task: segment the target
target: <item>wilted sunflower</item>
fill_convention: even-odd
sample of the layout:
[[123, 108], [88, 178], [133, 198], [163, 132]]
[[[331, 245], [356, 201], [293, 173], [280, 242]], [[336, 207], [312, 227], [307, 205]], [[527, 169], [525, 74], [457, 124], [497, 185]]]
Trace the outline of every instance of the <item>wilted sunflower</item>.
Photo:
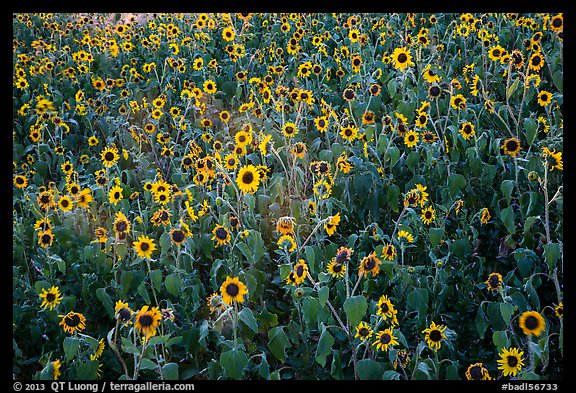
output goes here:
[[282, 234], [283, 235], [288, 235], [293, 233], [294, 223], [294, 219], [295, 218], [286, 216], [284, 217], [280, 217], [277, 222], [276, 226], [276, 230]]
[[220, 313], [220, 312], [225, 310], [225, 306], [222, 300], [222, 296], [216, 292], [214, 292], [206, 299], [206, 303], [210, 311], [210, 313]]
[[405, 207], [413, 207], [417, 206], [420, 200], [420, 196], [419, 192], [411, 191], [406, 194], [406, 195], [404, 199], [403, 204]]
[[520, 151], [521, 149], [520, 140], [516, 138], [512, 137], [513, 138], [506, 139], [502, 145], [501, 148], [504, 154], [508, 154], [512, 157], [516, 157]]
[[169, 233], [172, 245], [173, 244], [180, 245], [184, 243], [188, 234], [184, 229], [180, 228], [173, 228]]
[[428, 328], [422, 331], [422, 333], [425, 333], [425, 339], [427, 344], [432, 350], [436, 351], [441, 348], [441, 341], [446, 339], [444, 332], [448, 328], [444, 325], [437, 325], [432, 321]]
[[44, 309], [48, 308], [52, 311], [62, 301], [63, 297], [59, 290], [59, 287], [55, 286], [51, 286], [47, 291], [44, 287], [39, 295], [42, 300], [41, 307]]
[[222, 246], [227, 244], [231, 241], [231, 236], [227, 228], [221, 225], [216, 225], [212, 232], [214, 236], [210, 239], [216, 241], [216, 247]]
[[71, 334], [73, 334], [76, 332], [80, 332], [85, 329], [86, 319], [83, 314], [72, 311], [65, 315], [58, 315], [61, 319], [59, 326], [63, 327], [64, 332]]
[[151, 258], [154, 250], [156, 250], [156, 246], [153, 239], [145, 235], [138, 236], [138, 241], [133, 242], [133, 247], [136, 251], [138, 257], [147, 258]]
[[459, 110], [463, 110], [467, 108], [467, 102], [465, 97], [461, 94], [457, 94], [452, 96], [451, 103], [452, 108]]
[[356, 95], [356, 93], [350, 88], [346, 88], [343, 92], [343, 97], [346, 101], [350, 102], [355, 99]]
[[306, 152], [307, 151], [306, 144], [302, 142], [298, 142], [293, 146], [292, 153], [297, 157], [301, 159], [303, 159]]
[[89, 203], [93, 201], [93, 199], [92, 192], [90, 188], [85, 188], [80, 191], [76, 197], [76, 202], [78, 207], [87, 209], [89, 207]]
[[392, 57], [392, 61], [395, 68], [403, 71], [410, 66], [414, 66], [412, 59], [411, 51], [406, 46], [401, 48], [397, 48], [393, 50]]
[[112, 167], [119, 159], [120, 158], [118, 150], [115, 146], [109, 147], [111, 146], [107, 146], [101, 153], [101, 157], [102, 163], [105, 167]]
[[492, 379], [489, 375], [488, 371], [483, 365], [483, 363], [477, 363], [469, 365], [465, 374], [467, 380], [492, 380]]
[[376, 349], [384, 351], [388, 351], [388, 347], [398, 344], [397, 338], [393, 334], [393, 329], [389, 328], [384, 330], [377, 333], [376, 336], [376, 341], [372, 345], [376, 347]]
[[148, 305], [144, 305], [140, 310], [136, 312], [134, 327], [141, 335], [143, 335], [145, 340], [147, 340], [151, 337], [155, 336], [158, 328], [162, 319], [162, 315], [158, 307], [152, 307], [150, 310]]
[[367, 277], [370, 272], [374, 278], [379, 272], [380, 268], [381, 260], [376, 256], [375, 252], [373, 252], [366, 256], [361, 260], [359, 270], [359, 276]]
[[225, 281], [221, 284], [220, 291], [222, 297], [222, 301], [227, 305], [231, 305], [233, 301], [240, 303], [244, 303], [244, 295], [248, 295], [248, 291], [246, 285], [236, 277], [230, 278], [232, 277], [227, 276]]
[[391, 261], [395, 258], [397, 254], [395, 250], [395, 248], [393, 244], [385, 244], [383, 247], [382, 252], [382, 256], [383, 258], [388, 260]]
[[361, 321], [357, 327], [356, 325], [356, 333], [354, 337], [358, 338], [362, 341], [364, 341], [372, 337], [373, 333], [373, 329], [366, 322], [362, 321]]
[[324, 225], [324, 227], [328, 235], [329, 236], [330, 236], [335, 233], [337, 227], [340, 222], [341, 217], [340, 216], [340, 212], [339, 212], [335, 215], [330, 217], [330, 219]]
[[38, 243], [42, 248], [46, 248], [51, 247], [53, 243], [54, 235], [51, 230], [48, 230], [44, 231], [39, 231], [38, 234]]
[[502, 371], [504, 376], [510, 376], [508, 375], [516, 376], [523, 367], [524, 366], [523, 351], [519, 351], [519, 349], [514, 347], [509, 350], [504, 347], [499, 355], [500, 359], [497, 359], [498, 369]]
[[127, 326], [132, 323], [131, 319], [133, 314], [133, 312], [130, 308], [128, 303], [118, 300], [115, 304], [115, 319], [121, 323], [125, 326]]
[[428, 88], [428, 97], [433, 98], [431, 99], [437, 98], [439, 97], [441, 93], [441, 89], [438, 85], [434, 84]]
[[297, 285], [299, 285], [303, 283], [306, 277], [308, 270], [308, 266], [304, 260], [300, 259], [297, 264], [293, 267], [294, 280]]
[[53, 378], [54, 380], [58, 380], [59, 376], [60, 378], [61, 373], [60, 369], [62, 364], [61, 363], [60, 359], [56, 359], [55, 361], [51, 362], [53, 370], [52, 372]]
[[53, 201], [53, 197], [52, 192], [48, 191], [43, 191], [38, 194], [37, 200], [38, 204], [41, 209], [46, 210], [55, 206], [55, 202]]
[[481, 211], [481, 216], [480, 220], [482, 224], [487, 224], [489, 221], [491, 217], [488, 208], [483, 208]]
[[255, 193], [258, 188], [260, 181], [261, 176], [254, 165], [251, 164], [241, 167], [236, 178], [236, 182], [241, 192], [251, 194]]
[[546, 328], [546, 323], [544, 319], [540, 313], [535, 311], [526, 311], [521, 314], [519, 321], [519, 324], [524, 334], [529, 335], [536, 337], [539, 337]]
[[399, 350], [397, 353], [396, 360], [395, 358], [393, 366], [395, 370], [399, 365], [400, 365], [402, 369], [405, 369], [410, 361], [410, 357], [408, 352], [405, 350]]
[[498, 290], [502, 288], [502, 277], [500, 273], [492, 272], [488, 277], [488, 278], [485, 282], [487, 285], [487, 289], [491, 292], [493, 293], [498, 291]]

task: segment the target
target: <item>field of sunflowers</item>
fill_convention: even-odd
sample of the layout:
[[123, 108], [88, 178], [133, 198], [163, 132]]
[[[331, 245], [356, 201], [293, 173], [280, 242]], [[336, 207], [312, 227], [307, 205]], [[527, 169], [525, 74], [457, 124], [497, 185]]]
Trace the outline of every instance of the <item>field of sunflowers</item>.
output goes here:
[[217, 379], [560, 380], [563, 376], [563, 13], [336, 14], [269, 13], [159, 14], [104, 14], [27, 13], [13, 14], [13, 239], [12, 372], [14, 379], [212, 380]]

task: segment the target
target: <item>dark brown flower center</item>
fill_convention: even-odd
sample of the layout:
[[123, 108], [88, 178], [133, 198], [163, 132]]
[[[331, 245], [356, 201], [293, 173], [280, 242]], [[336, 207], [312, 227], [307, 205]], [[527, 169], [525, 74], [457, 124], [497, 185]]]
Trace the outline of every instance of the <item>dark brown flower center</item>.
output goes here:
[[146, 251], [150, 249], [150, 244], [146, 242], [142, 242], [144, 243], [141, 243], [140, 248], [142, 251]]
[[401, 63], [405, 63], [408, 59], [407, 55], [404, 53], [400, 53], [398, 56], [398, 62]]
[[353, 91], [348, 89], [348, 90], [345, 91], [344, 96], [346, 99], [350, 100], [354, 98], [355, 94]]
[[43, 204], [46, 204], [50, 202], [50, 197], [47, 195], [42, 195], [40, 199]]
[[481, 380], [483, 377], [482, 368], [478, 366], [473, 366], [469, 371], [470, 375], [472, 380]]
[[367, 270], [372, 270], [375, 266], [375, 260], [372, 258], [368, 258], [364, 265], [366, 271]]
[[172, 240], [173, 238], [174, 242], [179, 243], [183, 241], [185, 237], [183, 232], [181, 230], [177, 230], [172, 233]]
[[524, 323], [527, 329], [528, 328], [529, 330], [533, 330], [539, 327], [539, 320], [535, 317], [531, 315], [526, 318]]
[[369, 334], [369, 330], [367, 328], [361, 327], [363, 328], [359, 329], [358, 334], [363, 337], [367, 336]]
[[379, 338], [380, 343], [384, 344], [385, 345], [391, 342], [391, 336], [387, 333], [383, 333]]
[[440, 93], [440, 88], [437, 86], [432, 86], [429, 91], [430, 95], [434, 97], [438, 96]]
[[538, 56], [535, 56], [534, 58], [533, 56], [532, 63], [534, 66], [538, 66], [540, 64], [541, 60], [542, 59]]
[[125, 322], [129, 320], [131, 316], [131, 311], [124, 307], [119, 310], [118, 309], [117, 317], [120, 321]]
[[233, 283], [229, 283], [226, 288], [226, 292], [229, 296], [233, 297], [237, 296], [239, 292], [239, 288], [237, 284]]
[[514, 356], [507, 356], [506, 360], [508, 365], [508, 366], [513, 368], [517, 366], [518, 364], [518, 358]]
[[495, 288], [496, 288], [499, 286], [500, 280], [499, 282], [499, 277], [496, 275], [491, 275], [488, 280], [490, 287]]
[[296, 275], [299, 277], [303, 276], [304, 270], [304, 266], [302, 265], [298, 265], [298, 266], [296, 270]]
[[342, 271], [343, 266], [339, 264], [337, 264], [333, 266], [332, 269], [335, 273], [338, 273]]
[[388, 304], [385, 302], [380, 305], [380, 310], [382, 314], [384, 314], [388, 313], [390, 309], [389, 308]]
[[126, 231], [127, 227], [127, 223], [125, 221], [121, 221], [116, 224], [116, 229], [119, 233], [120, 232]]
[[56, 297], [53, 293], [48, 293], [46, 296], [46, 301], [49, 303], [51, 303], [55, 301]]
[[45, 244], [49, 244], [51, 240], [51, 236], [48, 234], [44, 234], [41, 239], [42, 243]]
[[65, 324], [70, 327], [74, 327], [78, 326], [80, 322], [80, 318], [78, 315], [74, 314], [75, 315], [67, 316], [65, 319]]
[[153, 324], [153, 320], [152, 316], [146, 314], [139, 317], [139, 322], [142, 327], [147, 328], [145, 327], [149, 327]]
[[242, 182], [245, 184], [251, 184], [254, 180], [254, 174], [250, 171], [248, 171], [244, 173], [242, 177]]
[[106, 152], [104, 156], [104, 159], [107, 161], [113, 161], [115, 156], [114, 155], [112, 152]]
[[435, 329], [436, 330], [432, 330], [429, 335], [430, 340], [434, 342], [439, 342], [442, 338], [442, 334], [439, 330]]
[[516, 151], [518, 147], [518, 143], [514, 140], [510, 140], [506, 142], [506, 147], [508, 151]]
[[555, 18], [554, 20], [553, 18], [552, 25], [557, 28], [558, 27], [562, 26], [562, 22], [563, 23], [561, 19], [557, 18]]
[[218, 240], [224, 240], [227, 238], [228, 234], [227, 230], [224, 228], [221, 227], [216, 230], [215, 234]]

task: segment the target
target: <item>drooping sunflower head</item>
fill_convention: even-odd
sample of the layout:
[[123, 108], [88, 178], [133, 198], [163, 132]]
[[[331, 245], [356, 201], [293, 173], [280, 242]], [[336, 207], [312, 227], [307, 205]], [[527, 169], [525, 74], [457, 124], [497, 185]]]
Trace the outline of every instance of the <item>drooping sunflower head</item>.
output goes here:
[[544, 331], [546, 327], [546, 323], [544, 319], [540, 313], [535, 311], [527, 311], [522, 313], [519, 320], [519, 324], [524, 334], [539, 337]]
[[83, 314], [72, 311], [65, 315], [58, 315], [61, 319], [59, 325], [63, 327], [63, 329], [66, 333], [73, 334], [76, 332], [80, 332], [85, 329], [86, 319]]
[[308, 266], [304, 260], [300, 259], [298, 263], [294, 266], [293, 270], [295, 283], [299, 285], [303, 283], [306, 277], [308, 270]]
[[347, 265], [338, 263], [335, 261], [330, 261], [327, 266], [327, 271], [331, 276], [336, 278], [340, 278], [344, 277], [346, 270], [346, 266]]
[[391, 261], [395, 258], [397, 254], [395, 248], [393, 244], [388, 244], [388, 243], [383, 246], [382, 253], [382, 257], [387, 260]]
[[487, 289], [493, 293], [498, 291], [502, 286], [502, 277], [500, 273], [499, 273], [494, 272], [490, 274], [488, 278], [485, 282], [487, 285]]
[[227, 305], [231, 305], [233, 301], [240, 303], [244, 303], [244, 295], [248, 295], [248, 291], [246, 285], [237, 277], [233, 277], [227, 276], [225, 281], [222, 284], [220, 288], [220, 293], [222, 297], [222, 301]]
[[489, 374], [487, 369], [483, 366], [483, 363], [476, 363], [470, 365], [465, 373], [467, 380], [492, 380], [492, 379]]
[[294, 218], [292, 217], [285, 216], [279, 218], [276, 225], [276, 230], [282, 234], [283, 235], [293, 234], [292, 233], [294, 229]]
[[380, 268], [381, 260], [376, 256], [375, 252], [373, 252], [366, 256], [361, 260], [360, 265], [359, 272], [359, 276], [367, 277], [370, 272], [374, 278], [379, 272]]
[[339, 212], [335, 215], [330, 217], [328, 221], [324, 225], [324, 227], [328, 235], [329, 236], [330, 236], [335, 233], [336, 229], [340, 222], [341, 217], [340, 216], [340, 212]]
[[132, 319], [133, 312], [130, 308], [128, 303], [118, 300], [115, 305], [115, 319], [121, 323], [126, 326], [132, 323], [131, 319]]
[[333, 260], [337, 263], [340, 264], [346, 263], [350, 260], [351, 256], [354, 251], [352, 249], [341, 246], [337, 251], [335, 256]]
[[292, 235], [286, 234], [288, 235], [282, 235], [279, 239], [277, 243], [280, 249], [285, 249], [289, 252], [293, 252], [296, 248], [296, 243], [294, 238]]

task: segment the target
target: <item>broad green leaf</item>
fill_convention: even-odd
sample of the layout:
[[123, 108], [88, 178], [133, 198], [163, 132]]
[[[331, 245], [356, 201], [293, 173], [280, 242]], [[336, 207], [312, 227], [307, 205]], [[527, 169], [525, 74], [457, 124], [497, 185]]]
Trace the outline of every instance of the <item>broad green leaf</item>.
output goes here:
[[107, 293], [105, 289], [106, 288], [99, 288], [97, 289], [96, 290], [96, 295], [99, 300], [100, 300], [106, 311], [109, 317], [112, 318], [114, 317], [114, 308], [113, 303], [110, 297]]
[[450, 192], [453, 197], [457, 195], [466, 185], [466, 179], [463, 175], [459, 174], [451, 174], [448, 178], [448, 187]]
[[509, 86], [506, 92], [506, 96], [508, 100], [514, 93], [517, 89], [520, 81], [520, 79], [518, 76], [513, 83]]
[[329, 332], [325, 327], [320, 337], [316, 351], [315, 361], [324, 367], [326, 363], [326, 357], [330, 354], [333, 345], [335, 341], [333, 337]]
[[498, 349], [503, 347], [508, 348], [510, 344], [510, 341], [507, 335], [506, 331], [494, 331], [492, 338], [492, 340], [494, 344]]
[[348, 298], [344, 303], [343, 307], [349, 322], [352, 327], [356, 327], [360, 322], [363, 318], [368, 308], [368, 304], [366, 298], [361, 295]]
[[319, 303], [317, 299], [312, 297], [306, 296], [302, 301], [302, 310], [303, 318], [307, 326], [310, 327], [316, 324], [318, 313], [319, 307]]
[[513, 234], [516, 232], [514, 221], [514, 211], [512, 206], [508, 206], [508, 207], [501, 210], [500, 214], [500, 218], [506, 228], [508, 232], [508, 233]]
[[173, 362], [170, 362], [162, 366], [162, 376], [163, 374], [165, 380], [177, 380], [179, 379], [179, 375], [178, 364]]
[[526, 138], [529, 146], [533, 146], [532, 145], [537, 135], [537, 130], [538, 126], [536, 122], [533, 118], [525, 118], [523, 123], [526, 134]]
[[268, 343], [268, 347], [272, 353], [276, 358], [282, 362], [286, 361], [286, 348], [292, 347], [285, 332], [283, 326], [278, 326], [269, 330], [268, 335], [269, 342]]
[[560, 257], [561, 250], [560, 249], [560, 245], [557, 243], [548, 243], [543, 246], [544, 252], [545, 260], [549, 268], [550, 273], [554, 270], [557, 261]]
[[154, 370], [158, 368], [158, 365], [154, 362], [151, 360], [147, 358], [143, 358], [140, 363], [140, 370]]
[[318, 299], [321, 306], [324, 307], [328, 299], [329, 295], [329, 288], [326, 286], [322, 286], [318, 291]]
[[513, 304], [509, 303], [500, 303], [500, 312], [504, 321], [507, 326], [510, 322], [511, 318], [514, 313], [516, 309], [516, 308]]
[[510, 204], [513, 190], [514, 188], [515, 182], [512, 180], [503, 180], [500, 186], [500, 189], [507, 202], [507, 204]]
[[160, 291], [162, 288], [162, 271], [157, 269], [155, 270], [151, 270], [150, 274], [150, 278], [153, 285], [156, 291]]
[[431, 244], [434, 248], [438, 246], [443, 238], [444, 236], [444, 229], [442, 228], [430, 228], [429, 233], [429, 240]]
[[249, 308], [245, 307], [238, 313], [239, 319], [251, 329], [254, 333], [258, 333], [258, 325], [256, 319], [253, 314], [252, 310]]
[[78, 366], [77, 371], [77, 378], [80, 380], [95, 380], [97, 377], [97, 372], [99, 364], [98, 360], [87, 360], [86, 362]]
[[220, 355], [220, 364], [224, 371], [225, 375], [233, 379], [238, 380], [242, 379], [244, 369], [248, 363], [248, 357], [244, 351], [235, 348]]
[[72, 337], [65, 337], [63, 341], [63, 348], [65, 356], [66, 361], [68, 362], [72, 360], [76, 355], [80, 346], [80, 341], [78, 338]]
[[182, 289], [183, 284], [182, 280], [178, 274], [176, 273], [171, 273], [166, 277], [165, 281], [165, 285], [168, 292], [174, 296], [179, 296]]
[[358, 375], [360, 380], [381, 380], [383, 376], [384, 370], [383, 365], [374, 360], [370, 359], [364, 359], [357, 362], [357, 367]]

